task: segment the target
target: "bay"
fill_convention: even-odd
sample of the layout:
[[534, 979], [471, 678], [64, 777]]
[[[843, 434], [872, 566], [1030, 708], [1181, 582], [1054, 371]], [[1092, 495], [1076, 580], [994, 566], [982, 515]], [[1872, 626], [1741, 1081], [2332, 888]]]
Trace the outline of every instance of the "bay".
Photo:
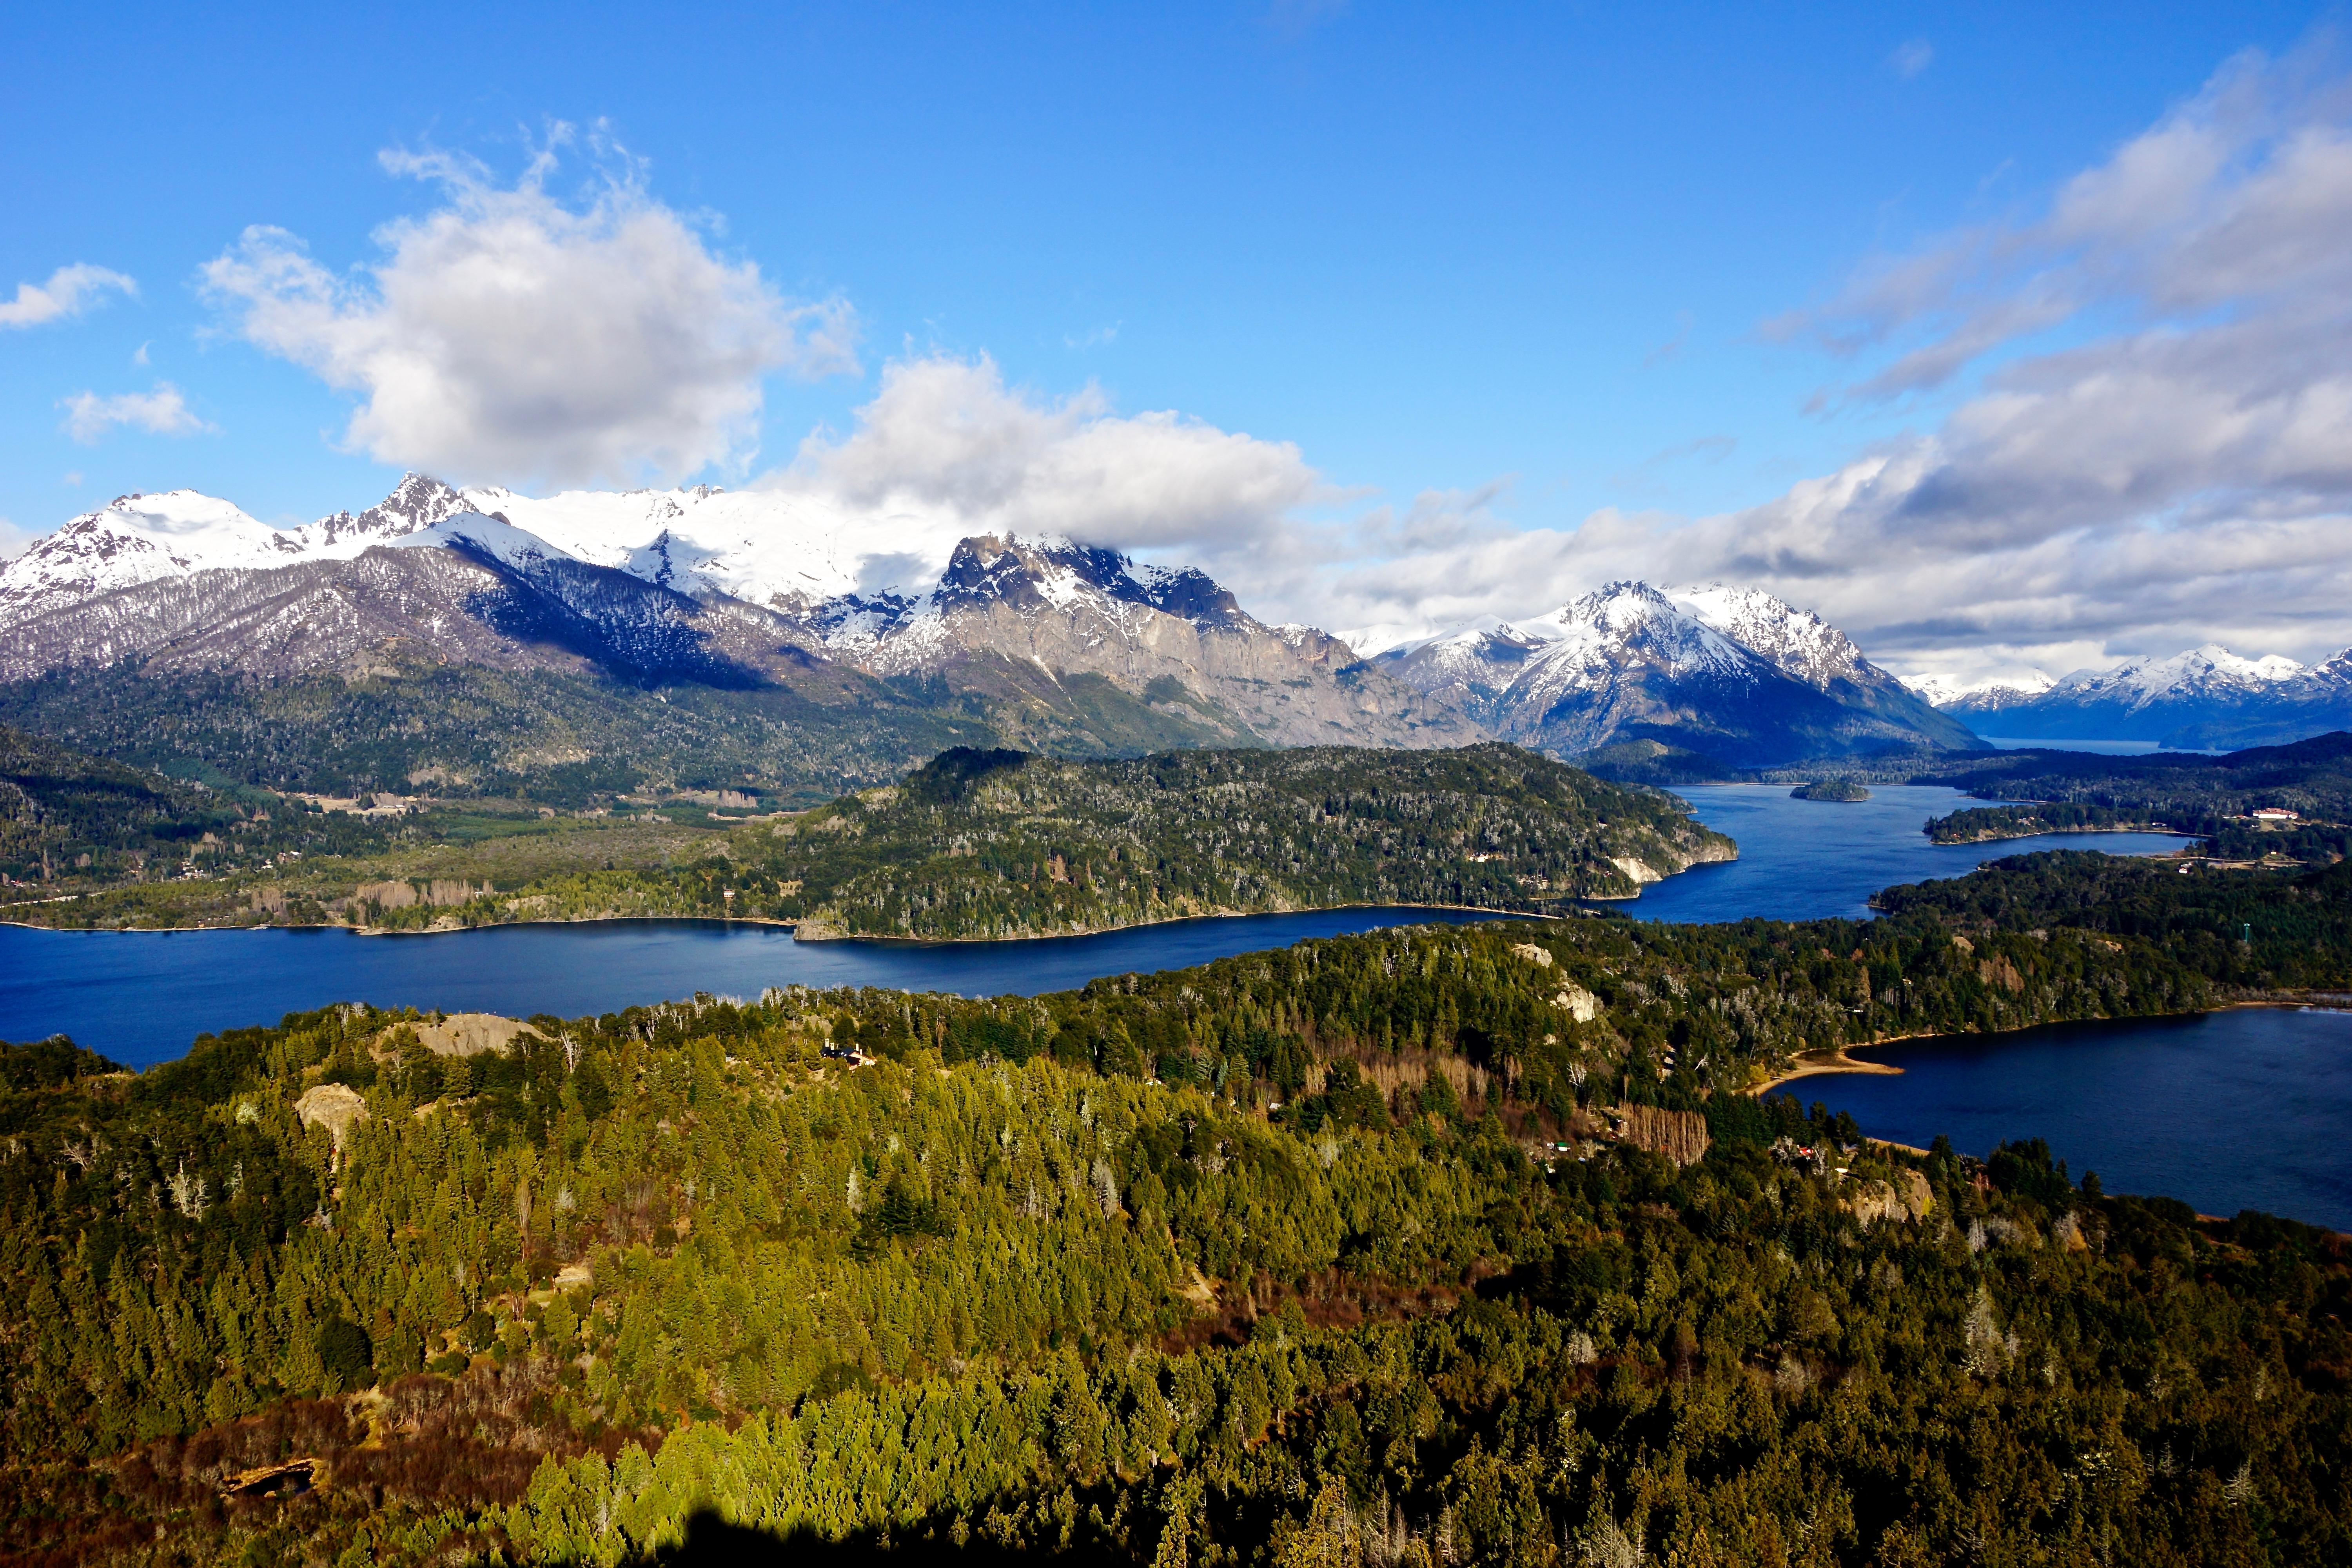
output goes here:
[[1864, 1058], [1901, 1068], [1901, 1076], [1836, 1074], [1797, 1079], [1783, 1091], [1851, 1113], [1867, 1135], [1925, 1147], [1941, 1133], [1961, 1152], [1987, 1156], [2000, 1142], [2042, 1136], [2076, 1178], [2095, 1170], [2107, 1191], [2178, 1195], [2200, 1212], [2227, 1215], [2249, 1207], [2338, 1229], [2352, 1230], [2352, 1013], [2320, 1009], [2242, 1008], [2197, 1016], [2051, 1026], [2001, 1036], [1948, 1037], [1869, 1050]]
[[1647, 920], [1712, 923], [1754, 917], [1795, 921], [1825, 918], [1869, 918], [1869, 896], [1886, 887], [1961, 875], [1998, 859], [2042, 850], [2084, 849], [2119, 855], [2168, 854], [2191, 841], [2170, 834], [2077, 832], [1969, 845], [1936, 845], [1922, 831], [1927, 819], [1982, 803], [1946, 787], [1873, 784], [1866, 802], [1833, 803], [1796, 800], [1786, 785], [1709, 785], [1679, 788], [1703, 823], [1733, 837], [1741, 852], [1738, 861], [1698, 867], [1645, 889], [1640, 900], [1613, 906]]

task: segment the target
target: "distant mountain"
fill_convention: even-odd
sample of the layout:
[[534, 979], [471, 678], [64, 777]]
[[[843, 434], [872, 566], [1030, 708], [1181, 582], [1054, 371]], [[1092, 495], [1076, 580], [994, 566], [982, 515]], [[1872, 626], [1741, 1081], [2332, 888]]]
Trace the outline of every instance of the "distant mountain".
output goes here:
[[1116, 552], [1057, 539], [951, 538], [919, 527], [881, 533], [778, 493], [714, 489], [570, 493], [542, 500], [410, 476], [377, 506], [281, 531], [195, 491], [127, 496], [70, 522], [0, 567], [0, 679], [22, 680], [69, 667], [131, 665], [152, 675], [224, 670], [271, 679], [369, 671], [394, 659], [734, 687], [782, 684], [854, 705], [863, 680], [928, 680], [940, 699], [995, 711], [1033, 745], [1119, 749], [1070, 696], [1071, 676], [1107, 687], [1120, 733], [1165, 731], [1212, 743], [1463, 744], [1484, 736], [1454, 708], [1368, 668], [1340, 642], [1311, 628], [1265, 626], [1201, 572], [1141, 565]]
[[2036, 698], [2055, 684], [2053, 679], [2036, 669], [2021, 677], [1969, 681], [1938, 672], [1907, 679], [1905, 683], [1932, 706], [1949, 712], [1964, 699], [1976, 699], [1972, 712], [1991, 712]]
[[2216, 643], [2171, 656], [2129, 660], [2109, 670], [2075, 670], [2037, 694], [1992, 689], [1966, 693], [1938, 706], [1979, 731], [2008, 738], [2053, 742], [2120, 740], [2155, 742], [2187, 748], [2278, 744], [2352, 725], [2352, 648], [2318, 666], [2306, 667], [2282, 657], [2246, 658]]
[[1502, 737], [1562, 755], [1579, 755], [1632, 742], [1653, 742], [1737, 770], [1810, 759], [1925, 748], [1975, 749], [1981, 743], [1963, 724], [1937, 712], [1894, 677], [1872, 665], [1840, 630], [1760, 591], [1718, 585], [1664, 592], [1639, 582], [1621, 582], [1590, 594], [1543, 617], [1463, 629], [1388, 649], [1372, 662], [1408, 684], [1454, 701]]

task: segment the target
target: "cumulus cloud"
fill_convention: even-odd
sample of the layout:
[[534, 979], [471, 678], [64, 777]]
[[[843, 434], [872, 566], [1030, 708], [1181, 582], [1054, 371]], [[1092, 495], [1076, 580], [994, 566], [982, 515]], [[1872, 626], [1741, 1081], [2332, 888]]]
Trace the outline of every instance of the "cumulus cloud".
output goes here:
[[18, 283], [14, 300], [0, 300], [0, 329], [20, 329], [79, 316], [101, 302], [110, 292], [136, 296], [136, 282], [126, 275], [90, 264], [78, 263], [58, 268], [44, 284]]
[[2194, 97], [2054, 191], [2043, 209], [2004, 225], [1975, 226], [1866, 266], [1828, 304], [1767, 324], [1854, 366], [1832, 403], [1958, 395], [1936, 427], [1872, 451], [1762, 504], [1712, 518], [1601, 511], [1571, 529], [1515, 530], [1476, 512], [1463, 514], [1456, 537], [1423, 552], [1391, 552], [1377, 527], [1335, 536], [1311, 589], [1332, 625], [1425, 630], [1488, 612], [1528, 615], [1618, 575], [1750, 582], [1832, 617], [1897, 668], [1973, 670], [2040, 663], [2053, 669], [2218, 639], [2247, 651], [2319, 657], [2352, 643], [2352, 85], [2321, 48], [2274, 60], [2252, 54], [2231, 61]]
[[87, 389], [60, 401], [58, 405], [68, 412], [62, 427], [76, 441], [86, 445], [94, 444], [113, 428], [129, 427], [161, 435], [182, 436], [212, 429], [188, 406], [182, 392], [169, 382], [158, 382], [152, 391], [101, 396]]
[[764, 481], [773, 487], [821, 495], [853, 513], [917, 516], [960, 532], [1049, 533], [1138, 551], [1176, 550], [1211, 556], [1265, 539], [1296, 509], [1323, 495], [1325, 486], [1294, 445], [1231, 433], [1169, 411], [1119, 416], [1097, 387], [1055, 401], [1008, 386], [993, 360], [932, 354], [895, 362], [845, 437], [822, 431], [804, 441], [792, 467]]
[[764, 377], [778, 371], [812, 378], [856, 369], [856, 317], [845, 300], [793, 300], [778, 292], [751, 262], [716, 256], [694, 224], [648, 194], [643, 167], [601, 139], [591, 139], [599, 168], [584, 200], [571, 205], [548, 188], [569, 131], [561, 129], [512, 187], [499, 185], [478, 162], [442, 153], [386, 153], [386, 171], [437, 184], [446, 200], [436, 211], [379, 229], [380, 260], [343, 274], [327, 268], [286, 230], [257, 226], [202, 270], [205, 291], [247, 341], [360, 397], [344, 438], [378, 459], [470, 481], [570, 483], [681, 477], [709, 466], [740, 467], [754, 454]]

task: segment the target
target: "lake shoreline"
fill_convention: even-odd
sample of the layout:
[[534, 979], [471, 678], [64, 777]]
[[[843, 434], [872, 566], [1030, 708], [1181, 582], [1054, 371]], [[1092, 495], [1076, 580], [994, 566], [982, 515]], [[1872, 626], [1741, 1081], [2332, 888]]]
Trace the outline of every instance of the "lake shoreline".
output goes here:
[[1571, 918], [1561, 914], [1447, 904], [1360, 902], [1260, 910], [1233, 910], [1176, 916], [1081, 930], [996, 936], [914, 936], [872, 933], [800, 937], [803, 921], [766, 917], [677, 914], [610, 914], [497, 921], [414, 930], [331, 923], [110, 927], [79, 927], [0, 920], [0, 927], [76, 935], [154, 935], [262, 931], [340, 931], [357, 936], [394, 938], [457, 935], [490, 930], [660, 922], [720, 927], [749, 926], [793, 931], [796, 940], [813, 943], [846, 942], [914, 947], [1072, 940], [1208, 921], [1257, 919], [1365, 910], [1427, 910], [1486, 915], [1496, 920], [1556, 921]]
[[[1983, 831], [1966, 837], [1940, 837], [1927, 834], [1930, 842], [1938, 846], [1965, 847], [1971, 845], [2011, 841], [2021, 838], [2064, 835], [2135, 834], [2199, 840], [2207, 836], [2184, 832], [2161, 824], [2124, 824], [2058, 827], [2046, 825], [2031, 830], [2015, 832]], [[1961, 809], [1992, 809], [1989, 805], [1982, 807], [1965, 807]]]
[[2352, 1011], [2352, 993], [2310, 991], [2263, 998], [2237, 999], [2187, 1012], [2056, 1020], [1994, 1032], [1958, 1031], [1916, 1032], [1842, 1046], [1832, 1050], [1807, 1052], [1792, 1058], [1792, 1067], [1740, 1093], [1758, 1100], [1780, 1086], [1808, 1077], [1833, 1075], [1901, 1076], [1906, 1069], [1894, 1064], [1860, 1060], [1850, 1053], [1938, 1039], [1990, 1043], [2025, 1036], [2041, 1029], [2103, 1024], [2128, 1025], [2170, 1019], [2193, 1019], [2248, 1009]]

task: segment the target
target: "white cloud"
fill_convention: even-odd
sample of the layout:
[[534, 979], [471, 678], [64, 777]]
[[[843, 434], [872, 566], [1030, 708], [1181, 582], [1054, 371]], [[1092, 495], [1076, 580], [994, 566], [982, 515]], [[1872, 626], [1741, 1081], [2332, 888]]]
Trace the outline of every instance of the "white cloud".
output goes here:
[[58, 406], [68, 411], [63, 427], [76, 442], [92, 445], [115, 427], [131, 427], [160, 435], [190, 435], [213, 428], [190, 410], [182, 393], [169, 382], [158, 382], [152, 391], [101, 396], [87, 389], [59, 401]]
[[875, 399], [858, 411], [855, 428], [844, 437], [820, 432], [804, 442], [793, 466], [763, 482], [828, 498], [847, 510], [873, 515], [915, 514], [972, 532], [1054, 533], [1131, 550], [1187, 550], [1208, 555], [1263, 539], [1290, 510], [1324, 495], [1322, 482], [1294, 445], [1260, 440], [1168, 412], [1118, 416], [1097, 387], [1055, 402], [1007, 386], [992, 360], [931, 355], [891, 363]]
[[205, 288], [248, 341], [361, 397], [344, 437], [383, 462], [432, 470], [463, 482], [585, 482], [683, 477], [709, 466], [740, 467], [754, 454], [765, 375], [780, 371], [812, 378], [856, 369], [856, 315], [844, 300], [788, 300], [749, 262], [715, 256], [693, 225], [646, 192], [643, 169], [608, 143], [592, 140], [601, 165], [596, 185], [576, 209], [548, 192], [554, 154], [543, 152], [511, 189], [496, 184], [478, 163], [445, 154], [385, 153], [388, 171], [437, 183], [446, 198], [440, 209], [378, 230], [382, 259], [346, 275], [329, 271], [285, 230], [257, 226], [204, 269]]
[[1928, 68], [1936, 55], [1931, 44], [1924, 39], [1911, 39], [1897, 47], [1889, 57], [1888, 64], [1900, 79], [1907, 80], [1916, 78]]
[[1379, 520], [1321, 535], [1322, 562], [1271, 592], [1337, 626], [1431, 629], [1486, 613], [1524, 616], [1619, 575], [1749, 582], [1830, 616], [1895, 668], [1974, 670], [2036, 664], [2053, 669], [2219, 639], [2244, 651], [2316, 658], [2352, 644], [2352, 82], [2319, 50], [2281, 59], [2235, 58], [2196, 96], [2053, 192], [2044, 211], [2011, 224], [1973, 227], [1865, 267], [1831, 304], [1768, 325], [1861, 363], [1836, 400], [1881, 400], [1954, 388], [1960, 395], [1936, 429], [1889, 444], [1763, 504], [1707, 519], [1605, 510], [1568, 530], [1514, 530], [1479, 508], [1456, 509], [1453, 537], [1400, 549]]
[[0, 329], [24, 328], [77, 316], [102, 302], [109, 291], [137, 296], [136, 282], [126, 275], [89, 264], [78, 263], [57, 268], [44, 285], [20, 281], [13, 300], [0, 301]]

